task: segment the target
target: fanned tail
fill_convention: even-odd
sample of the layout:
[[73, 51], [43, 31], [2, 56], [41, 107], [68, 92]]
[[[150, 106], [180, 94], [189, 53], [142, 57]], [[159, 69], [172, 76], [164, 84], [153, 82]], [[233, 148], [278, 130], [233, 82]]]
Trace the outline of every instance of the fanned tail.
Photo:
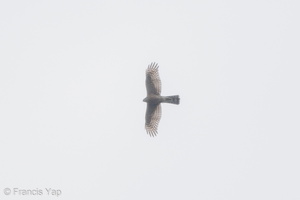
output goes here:
[[179, 95], [174, 95], [172, 96], [167, 96], [165, 97], [165, 101], [164, 102], [173, 104], [177, 104], [177, 106], [180, 102], [180, 100]]

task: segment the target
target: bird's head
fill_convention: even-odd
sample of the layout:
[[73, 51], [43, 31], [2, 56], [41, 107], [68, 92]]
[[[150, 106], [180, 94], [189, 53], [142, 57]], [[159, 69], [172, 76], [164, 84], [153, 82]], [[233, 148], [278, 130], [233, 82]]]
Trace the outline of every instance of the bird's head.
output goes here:
[[146, 98], [143, 99], [143, 102], [147, 102], [148, 100], [147, 96]]

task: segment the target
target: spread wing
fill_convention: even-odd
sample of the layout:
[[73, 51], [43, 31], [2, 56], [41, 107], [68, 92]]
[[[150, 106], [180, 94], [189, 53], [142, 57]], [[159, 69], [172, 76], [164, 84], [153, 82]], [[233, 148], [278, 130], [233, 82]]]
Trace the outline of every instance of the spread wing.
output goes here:
[[147, 133], [151, 136], [156, 136], [157, 132], [158, 125], [161, 118], [161, 108], [160, 104], [152, 104], [148, 103], [147, 105], [147, 109], [145, 119], [146, 117], [146, 122], [145, 126]]
[[152, 94], [159, 95], [160, 95], [161, 91], [161, 82], [158, 71], [158, 67], [159, 67], [157, 63], [151, 63], [148, 67], [146, 71], [146, 84], [147, 94], [148, 96]]

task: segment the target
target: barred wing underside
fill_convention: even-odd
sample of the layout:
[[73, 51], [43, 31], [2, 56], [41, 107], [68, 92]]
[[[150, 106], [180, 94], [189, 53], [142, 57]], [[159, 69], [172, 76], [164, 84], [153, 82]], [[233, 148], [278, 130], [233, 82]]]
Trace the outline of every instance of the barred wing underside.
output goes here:
[[161, 82], [158, 71], [158, 64], [154, 63], [151, 63], [148, 67], [146, 71], [146, 84], [147, 94], [149, 95], [153, 94], [158, 95], [160, 95], [161, 91]]
[[161, 105], [159, 104], [149, 104], [148, 102], [147, 106], [146, 117], [145, 115], [146, 122], [145, 126], [147, 133], [151, 136], [155, 136], [157, 134], [157, 130], [159, 122], [161, 118]]

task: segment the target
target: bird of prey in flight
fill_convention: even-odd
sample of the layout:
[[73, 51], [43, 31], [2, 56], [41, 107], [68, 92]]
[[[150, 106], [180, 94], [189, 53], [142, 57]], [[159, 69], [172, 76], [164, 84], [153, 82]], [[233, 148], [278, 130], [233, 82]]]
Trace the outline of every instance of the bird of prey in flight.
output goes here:
[[146, 82], [147, 96], [143, 101], [147, 103], [147, 108], [145, 118], [145, 128], [147, 132], [150, 136], [156, 136], [157, 132], [158, 125], [161, 118], [161, 103], [167, 103], [176, 104], [178, 105], [180, 101], [179, 95], [167, 96], [161, 96], [161, 82], [158, 71], [158, 67], [159, 67], [157, 63], [151, 63], [146, 70]]

